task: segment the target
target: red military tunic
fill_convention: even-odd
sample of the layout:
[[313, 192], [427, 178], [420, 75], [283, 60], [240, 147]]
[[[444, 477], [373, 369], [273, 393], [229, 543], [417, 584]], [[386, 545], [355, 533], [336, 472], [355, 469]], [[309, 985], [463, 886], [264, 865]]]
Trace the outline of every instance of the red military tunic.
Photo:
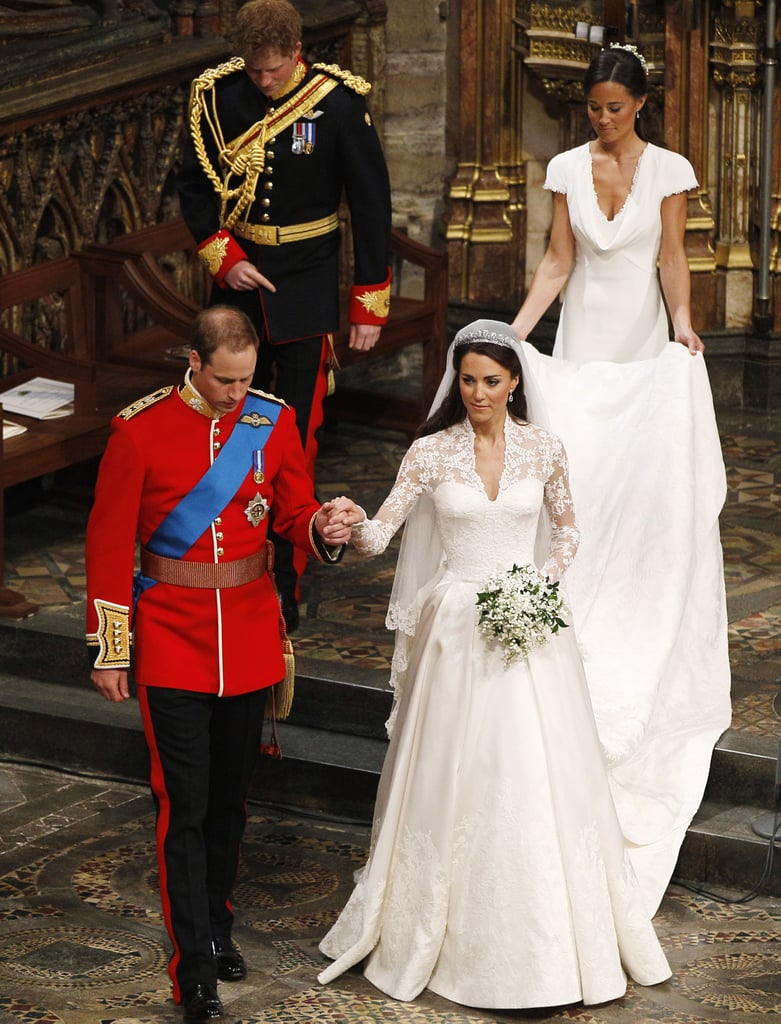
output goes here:
[[[132, 584], [137, 536], [144, 547], [165, 517], [200, 480], [227, 441], [245, 406], [219, 418], [187, 382], [183, 389], [165, 388], [125, 409], [112, 421], [112, 432], [99, 470], [94, 503], [87, 528], [87, 640], [92, 652], [98, 651], [95, 667], [129, 667], [132, 629], [134, 636], [134, 672], [137, 683], [231, 696], [279, 683], [285, 673], [277, 592], [269, 575], [235, 587], [216, 589], [178, 586], [159, 582], [142, 593], [132, 613]], [[268, 516], [254, 526], [247, 510], [258, 494], [274, 510], [276, 531], [322, 560], [334, 560], [314, 530], [313, 520], [319, 508], [305, 466], [293, 411], [269, 395], [264, 397], [283, 406], [264, 448], [264, 482], [256, 484], [250, 457], [245, 478], [222, 511], [182, 557], [185, 562], [222, 563], [244, 558], [265, 548]]]

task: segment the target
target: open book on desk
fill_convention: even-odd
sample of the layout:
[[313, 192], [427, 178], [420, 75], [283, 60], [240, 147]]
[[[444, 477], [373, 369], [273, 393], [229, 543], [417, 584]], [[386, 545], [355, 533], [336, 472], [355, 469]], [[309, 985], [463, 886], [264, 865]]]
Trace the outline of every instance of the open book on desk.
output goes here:
[[75, 384], [41, 377], [36, 377], [4, 392], [0, 393], [0, 401], [3, 407], [3, 412], [39, 419], [53, 419], [73, 414], [74, 408]]

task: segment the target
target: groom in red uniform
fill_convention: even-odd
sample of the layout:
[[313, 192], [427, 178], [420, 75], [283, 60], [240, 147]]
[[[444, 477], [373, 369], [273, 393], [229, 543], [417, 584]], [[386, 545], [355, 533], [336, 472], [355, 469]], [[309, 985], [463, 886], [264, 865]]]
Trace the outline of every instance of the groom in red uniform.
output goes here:
[[[100, 470], [87, 532], [87, 640], [95, 688], [110, 702], [128, 699], [131, 656], [151, 765], [151, 785], [157, 812], [157, 847], [163, 915], [174, 948], [169, 967], [176, 1002], [182, 1002], [186, 1022], [218, 1019], [223, 1013], [216, 982], [242, 980], [247, 970], [231, 938], [233, 916], [230, 899], [246, 817], [245, 802], [258, 751], [268, 690], [285, 677], [280, 604], [269, 570], [266, 541], [269, 510], [273, 507], [277, 532], [322, 561], [338, 562], [350, 530], [328, 522], [329, 507], [315, 500], [292, 410], [275, 397], [250, 389], [258, 347], [257, 335], [245, 314], [235, 308], [213, 307], [198, 316], [184, 385], [164, 388], [124, 408], [115, 419]], [[136, 537], [141, 543], [140, 572], [133, 576]]]

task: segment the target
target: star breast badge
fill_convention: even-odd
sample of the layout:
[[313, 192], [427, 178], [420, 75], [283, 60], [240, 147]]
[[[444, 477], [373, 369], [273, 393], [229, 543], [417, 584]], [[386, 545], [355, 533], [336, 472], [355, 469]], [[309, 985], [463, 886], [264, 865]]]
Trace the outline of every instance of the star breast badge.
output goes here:
[[253, 499], [252, 497], [247, 506], [244, 510], [245, 515], [252, 526], [256, 528], [265, 517], [269, 510], [269, 505], [258, 491]]

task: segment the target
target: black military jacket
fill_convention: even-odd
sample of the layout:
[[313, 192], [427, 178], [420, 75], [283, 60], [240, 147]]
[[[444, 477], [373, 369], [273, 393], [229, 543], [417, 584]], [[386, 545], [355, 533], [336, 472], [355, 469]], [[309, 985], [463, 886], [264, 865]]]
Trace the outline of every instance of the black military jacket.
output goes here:
[[[221, 215], [220, 183], [210, 179], [203, 167], [203, 155], [228, 188], [236, 188], [238, 177], [225, 178], [226, 162], [220, 159], [218, 140], [205, 117], [196, 118], [202, 144], [201, 159], [197, 150], [198, 133], [188, 139], [177, 184], [182, 214], [219, 287], [223, 274], [245, 254], [276, 287], [277, 292], [237, 292], [223, 286], [212, 299], [244, 307], [272, 343], [336, 331], [339, 321], [338, 290], [340, 231], [277, 245], [259, 244], [240, 234], [241, 224], [285, 226], [307, 224], [336, 213], [344, 194], [350, 211], [354, 253], [354, 300], [363, 294], [365, 299], [351, 304], [351, 321], [385, 323], [389, 290], [390, 186], [382, 150], [363, 97], [348, 85], [354, 78], [336, 68], [307, 69], [303, 79], [285, 96], [267, 100], [241, 68], [221, 73], [224, 64], [215, 74], [212, 112], [216, 110], [220, 139], [225, 148], [288, 101], [304, 94], [318, 74], [339, 83], [312, 107], [301, 107], [305, 114], [277, 132], [267, 133], [254, 199], [231, 230], [224, 230], [231, 201]], [[246, 144], [257, 144], [257, 132]]]

